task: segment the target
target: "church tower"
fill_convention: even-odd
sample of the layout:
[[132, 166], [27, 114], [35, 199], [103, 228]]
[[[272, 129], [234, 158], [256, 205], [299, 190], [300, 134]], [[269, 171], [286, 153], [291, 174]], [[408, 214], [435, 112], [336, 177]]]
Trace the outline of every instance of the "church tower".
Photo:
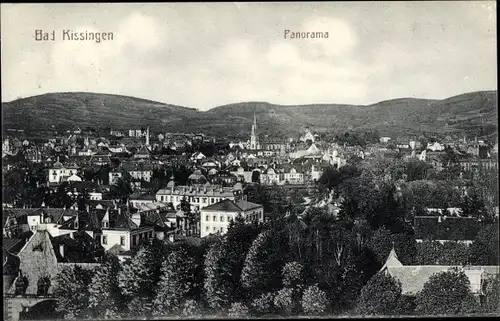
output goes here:
[[254, 120], [251, 131], [250, 145], [250, 149], [253, 150], [260, 149], [259, 138], [258, 140], [257, 132], [257, 128], [255, 112], [254, 113]]
[[149, 126], [147, 127], [146, 138], [146, 146], [149, 146], [150, 144], [150, 135]]

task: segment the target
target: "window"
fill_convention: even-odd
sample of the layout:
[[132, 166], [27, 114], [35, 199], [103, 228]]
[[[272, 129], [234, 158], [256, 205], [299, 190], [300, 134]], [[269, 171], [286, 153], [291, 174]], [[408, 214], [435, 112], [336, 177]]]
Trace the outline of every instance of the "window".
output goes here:
[[120, 244], [121, 246], [125, 246], [125, 238], [126, 237], [122, 236], [120, 238]]
[[216, 231], [216, 227], [214, 225], [213, 230], [214, 231]]
[[136, 235], [134, 235], [133, 238], [133, 244], [134, 246], [138, 244], [137, 243]]
[[206, 221], [209, 221], [209, 215], [206, 215]]
[[42, 296], [46, 296], [51, 285], [51, 282], [49, 277], [45, 276], [39, 279], [37, 283], [37, 295]]
[[224, 222], [224, 217], [222, 214], [220, 217], [220, 221], [223, 222]]
[[102, 236], [102, 243], [103, 245], [107, 245], [107, 236]]
[[206, 231], [209, 231], [209, 226], [206, 226]]
[[216, 220], [216, 216], [214, 214], [213, 219], [214, 223]]

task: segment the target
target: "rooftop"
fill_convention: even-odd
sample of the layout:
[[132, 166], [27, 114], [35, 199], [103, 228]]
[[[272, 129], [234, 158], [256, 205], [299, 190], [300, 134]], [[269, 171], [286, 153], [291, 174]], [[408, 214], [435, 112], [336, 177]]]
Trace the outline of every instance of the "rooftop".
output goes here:
[[227, 199], [219, 202], [208, 206], [203, 208], [202, 211], [214, 211], [235, 212], [243, 212], [263, 207], [261, 205], [242, 200], [234, 201]]

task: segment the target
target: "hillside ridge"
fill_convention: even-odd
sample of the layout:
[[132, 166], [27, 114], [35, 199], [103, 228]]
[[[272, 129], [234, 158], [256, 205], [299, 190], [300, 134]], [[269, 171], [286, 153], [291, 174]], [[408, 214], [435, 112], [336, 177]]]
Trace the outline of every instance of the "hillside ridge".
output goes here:
[[357, 130], [376, 130], [385, 135], [417, 134], [419, 132], [433, 132], [443, 134], [464, 131], [468, 134], [490, 135], [497, 132], [497, 91], [489, 90], [461, 94], [443, 99], [397, 98], [366, 105], [334, 104], [280, 105], [256, 101], [233, 103], [215, 107], [206, 111], [141, 98], [112, 94], [77, 92], [48, 93], [2, 103], [4, 127], [22, 129], [28, 131], [39, 131], [54, 128], [72, 128], [80, 126], [121, 129], [149, 126], [156, 131], [194, 132], [206, 132], [207, 134], [237, 137], [247, 137], [252, 122], [254, 111], [258, 121], [259, 132], [267, 134], [284, 135], [296, 133], [306, 127], [318, 132]]

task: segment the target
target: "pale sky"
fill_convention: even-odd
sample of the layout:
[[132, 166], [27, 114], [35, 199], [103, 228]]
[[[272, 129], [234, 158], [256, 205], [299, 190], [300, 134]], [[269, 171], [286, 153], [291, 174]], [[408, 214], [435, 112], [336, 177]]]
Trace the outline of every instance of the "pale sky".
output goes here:
[[[2, 102], [50, 92], [83, 91], [126, 95], [205, 110], [224, 104], [246, 101], [263, 101], [278, 104], [344, 103], [353, 104], [368, 104], [393, 98], [408, 97], [440, 99], [467, 92], [482, 90], [496, 90], [496, 5], [494, 1], [458, 2], [432, 2], [258, 3], [166, 4], [1, 4]], [[82, 31], [114, 32], [114, 40], [99, 43], [61, 40], [63, 29]], [[328, 39], [283, 39], [286, 28], [292, 31], [329, 32]], [[34, 39], [35, 29], [56, 30], [56, 41], [38, 42]]]

